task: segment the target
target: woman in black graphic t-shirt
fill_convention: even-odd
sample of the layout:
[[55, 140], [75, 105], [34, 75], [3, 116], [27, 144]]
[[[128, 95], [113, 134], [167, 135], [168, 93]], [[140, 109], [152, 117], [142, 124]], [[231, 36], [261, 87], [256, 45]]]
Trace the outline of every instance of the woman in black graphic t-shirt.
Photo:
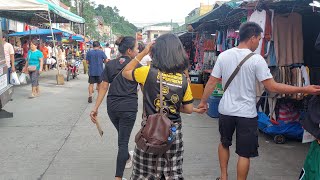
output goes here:
[[[140, 83], [144, 86], [144, 102], [146, 114], [147, 116], [157, 113], [160, 108], [160, 98], [163, 98], [163, 105], [166, 106], [167, 117], [173, 122], [176, 127], [176, 135], [169, 150], [164, 155], [160, 157], [156, 155], [147, 153], [137, 147], [134, 149], [133, 170], [131, 177], [132, 180], [148, 179], [148, 180], [160, 178], [165, 179], [183, 179], [182, 169], [184, 148], [183, 147], [181, 119], [180, 112], [184, 113], [201, 112], [201, 110], [193, 108], [193, 99], [190, 87], [186, 77], [183, 72], [188, 67], [188, 59], [181, 43], [178, 37], [172, 34], [167, 34], [159, 36], [152, 48], [153, 65], [149, 66], [145, 66], [136, 68], [136, 66], [141, 60], [145, 56], [149, 53], [151, 44], [146, 47], [144, 51], [137, 55], [128, 65], [121, 74], [129, 80]], [[163, 83], [163, 97], [160, 97], [160, 73], [162, 73]], [[154, 164], [158, 161], [157, 166]], [[168, 167], [169, 164], [173, 166]]]
[[100, 86], [99, 93], [95, 106], [90, 115], [93, 123], [96, 123], [96, 119], [98, 112], [99, 107], [104, 98], [107, 91], [108, 91], [107, 102], [107, 109], [109, 117], [118, 132], [118, 150], [115, 180], [121, 180], [123, 175], [124, 168], [131, 168], [132, 164], [132, 157], [133, 151], [129, 155], [128, 148], [128, 144], [130, 136], [132, 130], [136, 119], [138, 103], [137, 88], [138, 83], [130, 81], [126, 79], [121, 75], [121, 71], [138, 53], [138, 45], [136, 40], [132, 37], [121, 37], [116, 41], [116, 45], [118, 45], [118, 49], [122, 56], [116, 59], [112, 60], [107, 63], [105, 68], [101, 76], [102, 82]]

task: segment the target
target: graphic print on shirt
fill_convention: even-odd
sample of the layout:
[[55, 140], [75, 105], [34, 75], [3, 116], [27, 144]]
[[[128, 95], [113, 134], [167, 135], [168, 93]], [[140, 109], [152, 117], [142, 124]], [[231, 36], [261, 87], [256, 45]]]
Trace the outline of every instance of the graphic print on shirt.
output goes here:
[[163, 95], [167, 95], [168, 94], [170, 90], [168, 86], [163, 86]]
[[120, 58], [119, 61], [120, 64], [122, 64], [127, 60], [124, 58]]
[[[167, 74], [163, 73], [162, 76], [163, 80], [163, 84], [167, 84], [165, 85], [163, 85], [162, 91], [164, 96], [162, 97], [163, 101], [163, 104], [164, 110], [167, 114], [169, 110], [171, 114], [176, 114], [177, 112], [177, 105], [175, 104], [179, 103], [179, 95], [170, 93], [170, 86], [175, 87], [182, 88], [183, 81], [182, 76], [182, 74], [173, 74], [171, 73]], [[160, 109], [160, 94], [158, 94], [156, 99], [154, 101], [154, 106], [155, 106], [157, 111], [161, 110]], [[157, 83], [160, 83], [160, 72], [158, 72], [157, 79]], [[167, 94], [170, 98], [166, 98]]]
[[[173, 73], [165, 74], [163, 72], [162, 78], [163, 76], [163, 82], [164, 80], [163, 84], [180, 88], [182, 88], [182, 74], [171, 74]], [[157, 79], [159, 83], [160, 81], [160, 72], [158, 72], [158, 74]]]
[[[168, 118], [175, 122], [181, 121], [179, 109], [182, 104], [189, 104], [193, 102], [193, 99], [190, 86], [189, 86], [186, 78], [183, 74], [179, 73], [174, 74], [172, 73], [162, 73], [163, 82], [163, 86], [162, 90], [163, 94], [163, 98], [162, 96], [164, 111], [167, 114]], [[160, 108], [160, 72], [156, 69], [152, 67], [148, 66], [144, 66], [134, 70], [133, 75], [134, 73], [134, 80], [139, 83], [143, 84], [145, 89], [149, 90], [144, 92], [144, 99], [145, 107], [147, 115], [155, 114], [155, 113], [159, 112]]]

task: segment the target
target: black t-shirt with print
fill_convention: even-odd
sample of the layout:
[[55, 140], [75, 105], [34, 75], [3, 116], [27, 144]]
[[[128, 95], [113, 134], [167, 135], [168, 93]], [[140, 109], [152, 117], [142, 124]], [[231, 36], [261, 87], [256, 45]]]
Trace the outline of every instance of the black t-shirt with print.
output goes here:
[[[181, 104], [189, 104], [193, 102], [193, 99], [191, 89], [184, 74], [178, 73], [174, 74], [170, 73], [163, 73], [163, 104], [166, 108], [168, 118], [175, 122], [180, 122], [181, 120], [180, 112], [179, 112]], [[160, 72], [156, 69], [152, 67], [148, 66], [145, 66], [138, 68], [133, 71], [133, 77], [135, 81], [144, 85], [144, 103], [147, 115], [155, 114], [155, 113], [159, 112], [160, 106]]]
[[107, 98], [107, 105], [108, 111], [137, 111], [138, 105], [137, 98], [138, 100], [137, 91], [137, 87], [138, 83], [134, 81], [130, 81], [124, 78], [120, 72], [131, 60], [128, 56], [123, 56], [116, 59], [109, 61], [106, 65], [101, 77], [103, 81], [110, 83], [110, 85]]

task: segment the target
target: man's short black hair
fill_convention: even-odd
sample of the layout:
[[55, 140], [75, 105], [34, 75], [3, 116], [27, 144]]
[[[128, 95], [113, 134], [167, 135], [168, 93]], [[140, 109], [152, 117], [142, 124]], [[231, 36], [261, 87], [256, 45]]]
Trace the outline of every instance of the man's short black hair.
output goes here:
[[107, 47], [109, 47], [109, 43], [108, 42], [104, 45]]
[[251, 37], [256, 36], [256, 37], [260, 35], [263, 31], [263, 30], [257, 23], [253, 22], [246, 22], [241, 25], [239, 30], [240, 42], [243, 42], [249, 40]]
[[100, 42], [96, 41], [93, 42], [93, 47], [100, 47]]

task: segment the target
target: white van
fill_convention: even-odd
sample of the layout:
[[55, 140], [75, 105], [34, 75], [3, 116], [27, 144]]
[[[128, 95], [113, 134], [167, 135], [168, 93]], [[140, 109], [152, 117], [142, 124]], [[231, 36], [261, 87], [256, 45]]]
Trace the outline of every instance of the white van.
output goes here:
[[12, 97], [13, 91], [13, 87], [8, 81], [8, 70], [5, 59], [3, 43], [2, 38], [2, 30], [0, 25], [0, 38], [1, 36], [0, 45], [0, 109], [2, 109]]

